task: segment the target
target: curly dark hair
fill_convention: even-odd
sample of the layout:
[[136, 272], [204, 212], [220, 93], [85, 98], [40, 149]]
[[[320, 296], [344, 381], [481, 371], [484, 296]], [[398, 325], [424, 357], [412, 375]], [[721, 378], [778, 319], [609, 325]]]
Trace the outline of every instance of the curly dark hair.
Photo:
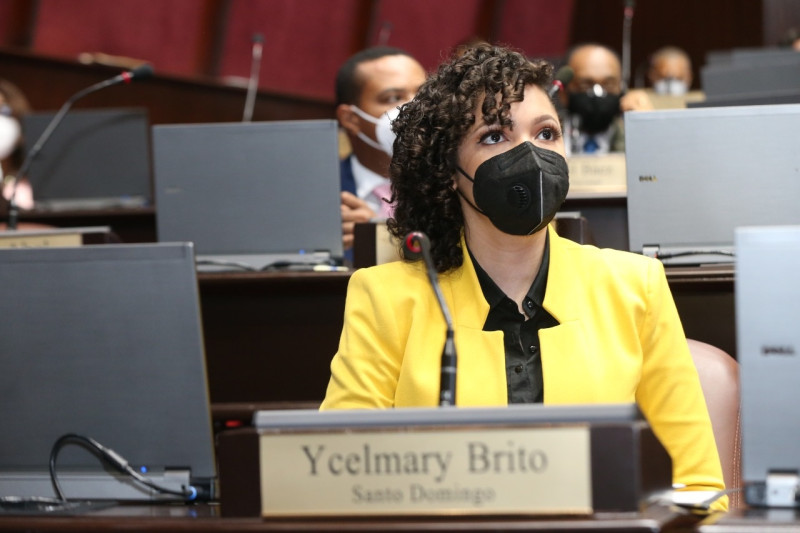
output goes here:
[[402, 107], [398, 118], [393, 123], [393, 130], [397, 134], [390, 169], [395, 206], [394, 217], [388, 221], [389, 232], [400, 241], [411, 231], [423, 231], [431, 240], [431, 253], [438, 273], [462, 266], [463, 258], [460, 242], [464, 221], [458, 196], [453, 187], [453, 177], [456, 171], [458, 148], [465, 134], [475, 123], [478, 103], [483, 97], [482, 111], [485, 124], [510, 125], [510, 104], [523, 100], [526, 86], [536, 85], [546, 90], [552, 82], [553, 65], [543, 60], [530, 60], [515, 50], [481, 43], [460, 52], [441, 66], [422, 86], [414, 99]]

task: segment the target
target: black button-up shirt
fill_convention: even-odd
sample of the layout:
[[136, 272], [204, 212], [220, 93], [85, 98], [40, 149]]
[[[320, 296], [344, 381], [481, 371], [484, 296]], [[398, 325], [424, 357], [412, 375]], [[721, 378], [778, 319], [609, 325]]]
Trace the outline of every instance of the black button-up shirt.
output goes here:
[[490, 306], [490, 310], [483, 328], [484, 331], [503, 331], [505, 352], [507, 383], [508, 403], [543, 403], [543, 389], [542, 366], [538, 333], [539, 329], [557, 326], [558, 322], [542, 307], [545, 293], [549, 263], [549, 234], [545, 246], [541, 266], [523, 302], [524, 315], [519, 313], [517, 304], [506, 295], [480, 266], [470, 253], [483, 294]]

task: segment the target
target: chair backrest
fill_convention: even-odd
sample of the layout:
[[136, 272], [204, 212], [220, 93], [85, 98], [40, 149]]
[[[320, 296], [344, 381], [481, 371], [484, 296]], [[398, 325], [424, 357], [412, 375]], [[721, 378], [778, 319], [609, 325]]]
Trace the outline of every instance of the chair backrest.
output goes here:
[[[741, 488], [741, 445], [740, 412], [740, 392], [738, 364], [734, 358], [724, 351], [706, 343], [689, 339], [689, 346], [700, 380], [710, 417], [717, 447], [721, 462], [726, 489]], [[729, 495], [730, 508], [740, 507], [742, 503], [741, 492], [735, 492]]]

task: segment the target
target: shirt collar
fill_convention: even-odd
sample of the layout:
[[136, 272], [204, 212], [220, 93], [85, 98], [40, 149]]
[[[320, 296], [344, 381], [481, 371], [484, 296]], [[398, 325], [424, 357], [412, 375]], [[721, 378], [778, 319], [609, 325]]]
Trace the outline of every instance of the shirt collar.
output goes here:
[[351, 163], [356, 189], [356, 193], [359, 198], [364, 199], [371, 208], [376, 212], [380, 212], [381, 200], [371, 193], [378, 186], [389, 182], [389, 179], [382, 176], [369, 169], [359, 162], [355, 155], [351, 155]]
[[[539, 307], [543, 307], [543, 305], [547, 282], [550, 257], [550, 244], [549, 233], [547, 231], [541, 266], [531, 286], [528, 291], [527, 296]], [[474, 257], [467, 246], [468, 252], [473, 265], [480, 285], [485, 298], [491, 309], [492, 309], [508, 298], [479, 264]]]

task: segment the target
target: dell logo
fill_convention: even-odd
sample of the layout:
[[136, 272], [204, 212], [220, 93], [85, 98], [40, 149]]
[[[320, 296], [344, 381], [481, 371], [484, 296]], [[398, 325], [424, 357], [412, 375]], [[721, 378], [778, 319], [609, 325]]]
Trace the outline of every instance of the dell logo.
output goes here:
[[643, 176], [639, 175], [639, 181], [642, 182], [654, 182], [658, 181], [656, 176]]
[[762, 346], [761, 349], [762, 355], [768, 356], [769, 355], [773, 355], [792, 356], [795, 354], [794, 347], [790, 345], [785, 346], [777, 345], [768, 345], [766, 346]]

